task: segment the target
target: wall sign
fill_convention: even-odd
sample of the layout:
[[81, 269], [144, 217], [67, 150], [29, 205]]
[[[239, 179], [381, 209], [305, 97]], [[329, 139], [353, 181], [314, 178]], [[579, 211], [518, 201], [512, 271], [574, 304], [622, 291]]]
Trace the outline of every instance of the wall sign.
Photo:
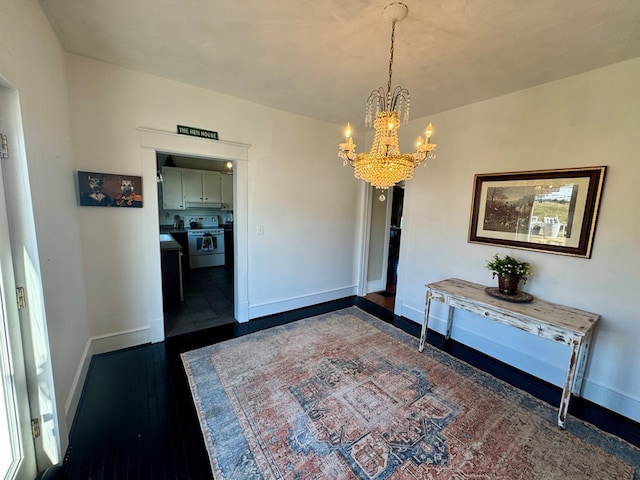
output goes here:
[[177, 133], [180, 134], [216, 140], [218, 140], [218, 132], [206, 130], [198, 128], [180, 125], [177, 125]]

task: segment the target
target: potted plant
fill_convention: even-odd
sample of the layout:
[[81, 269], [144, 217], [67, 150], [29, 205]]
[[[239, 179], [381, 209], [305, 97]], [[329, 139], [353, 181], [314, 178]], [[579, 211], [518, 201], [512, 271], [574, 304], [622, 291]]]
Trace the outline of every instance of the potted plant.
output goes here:
[[520, 280], [526, 282], [531, 273], [531, 267], [529, 263], [525, 262], [521, 262], [506, 254], [502, 259], [497, 253], [486, 263], [486, 268], [493, 272], [493, 277], [498, 276], [499, 291], [504, 294], [513, 295], [517, 293]]

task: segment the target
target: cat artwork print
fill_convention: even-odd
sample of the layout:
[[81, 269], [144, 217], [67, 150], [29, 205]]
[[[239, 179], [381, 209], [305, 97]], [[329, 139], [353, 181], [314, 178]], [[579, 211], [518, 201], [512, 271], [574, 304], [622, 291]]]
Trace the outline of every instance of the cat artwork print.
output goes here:
[[79, 202], [81, 206], [116, 207], [134, 207], [141, 208], [143, 204], [142, 185], [142, 177], [135, 176], [111, 174], [92, 172], [78, 171], [78, 180]]

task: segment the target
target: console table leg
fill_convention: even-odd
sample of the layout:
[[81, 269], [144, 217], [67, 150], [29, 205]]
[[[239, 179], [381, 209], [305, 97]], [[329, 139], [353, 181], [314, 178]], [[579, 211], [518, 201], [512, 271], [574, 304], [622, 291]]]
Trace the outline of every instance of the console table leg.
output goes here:
[[419, 350], [421, 353], [424, 349], [428, 328], [428, 321], [430, 305], [431, 296], [431, 292], [429, 288], [427, 288], [426, 292], [425, 309], [419, 346]]
[[572, 389], [577, 369], [581, 347], [581, 341], [578, 339], [573, 339], [570, 346], [571, 350], [567, 375], [564, 386], [561, 399], [558, 416], [558, 426], [563, 429], [565, 428], [566, 417], [571, 396]]
[[449, 340], [451, 335], [453, 316], [454, 310], [450, 304], [448, 304], [448, 317], [446, 330], [445, 335], [445, 340]]
[[589, 351], [591, 343], [592, 333], [594, 332], [590, 331], [583, 337], [579, 353], [576, 374], [573, 384], [572, 389], [572, 393], [576, 396], [580, 397], [582, 394], [582, 388], [583, 384], [584, 372]]

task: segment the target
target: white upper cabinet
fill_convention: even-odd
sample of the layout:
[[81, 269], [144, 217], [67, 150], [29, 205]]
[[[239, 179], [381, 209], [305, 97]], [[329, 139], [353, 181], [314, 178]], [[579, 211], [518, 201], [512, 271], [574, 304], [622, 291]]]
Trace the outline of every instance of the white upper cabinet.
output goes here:
[[202, 172], [184, 170], [182, 176], [182, 181], [184, 193], [184, 198], [186, 203], [202, 203], [203, 201]]
[[163, 167], [162, 171], [163, 175], [162, 191], [163, 199], [163, 208], [166, 210], [184, 210], [184, 206], [182, 170], [175, 168], [167, 167]]
[[163, 198], [163, 209], [168, 210], [182, 210], [190, 208], [222, 208], [222, 176], [227, 177], [217, 172], [168, 167], [163, 167], [163, 182], [162, 186]]
[[219, 204], [222, 202], [221, 185], [221, 174], [218, 172], [204, 172], [203, 175], [203, 201], [206, 203], [214, 203]]
[[185, 202], [186, 208], [199, 208], [214, 207], [219, 208], [221, 203], [221, 181], [219, 172], [212, 172], [192, 170], [183, 170], [182, 178]]

